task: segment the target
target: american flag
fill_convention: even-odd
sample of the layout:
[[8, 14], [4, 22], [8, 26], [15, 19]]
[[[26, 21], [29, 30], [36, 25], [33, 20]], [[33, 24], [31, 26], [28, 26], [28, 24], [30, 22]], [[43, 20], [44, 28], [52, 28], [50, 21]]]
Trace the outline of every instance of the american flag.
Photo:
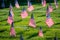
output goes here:
[[58, 5], [57, 0], [54, 0], [54, 2], [56, 6], [57, 9], [58, 7]]
[[9, 7], [11, 11], [12, 9], [12, 4], [10, 2], [10, 6]]
[[45, 0], [41, 0], [42, 6], [44, 2], [43, 1]]
[[14, 23], [12, 22], [10, 30], [10, 36], [16, 37], [16, 33], [14, 29]]
[[27, 4], [29, 8], [30, 0], [26, 0], [29, 2]]
[[12, 17], [14, 17], [14, 14], [12, 10], [10, 11], [12, 15]]
[[39, 34], [37, 34], [41, 37], [43, 37], [42, 27], [40, 27]]
[[34, 8], [31, 3], [32, 2], [28, 1], [28, 9], [26, 9], [30, 12], [34, 10]]
[[46, 0], [41, 0], [42, 2], [42, 6], [45, 7], [46, 5]]
[[2, 2], [1, 7], [4, 8], [5, 8], [5, 5], [4, 0], [2, 0]]
[[15, 6], [16, 8], [20, 8], [19, 4], [17, 0], [15, 0]]
[[9, 8], [11, 10], [9, 10], [12, 15], [13, 18], [14, 16], [13, 10], [12, 7], [13, 9], [11, 2]]
[[32, 26], [34, 29], [36, 26], [36, 25], [33, 14], [31, 14], [31, 18], [29, 22], [29, 26]]
[[12, 15], [10, 11], [9, 10], [9, 14], [7, 22], [11, 25], [13, 21]]
[[47, 18], [46, 20], [46, 24], [49, 26], [47, 27], [51, 27], [54, 23], [52, 19], [53, 18]]
[[21, 13], [21, 17], [24, 18], [25, 18], [29, 15], [28, 14], [26, 10], [25, 7], [24, 7]]
[[51, 27], [54, 23], [52, 19], [51, 17], [50, 19], [50, 13], [49, 11], [46, 15], [47, 19], [46, 17], [46, 24], [49, 26], [47, 27]]
[[49, 12], [52, 12], [53, 10], [51, 3], [49, 3]]

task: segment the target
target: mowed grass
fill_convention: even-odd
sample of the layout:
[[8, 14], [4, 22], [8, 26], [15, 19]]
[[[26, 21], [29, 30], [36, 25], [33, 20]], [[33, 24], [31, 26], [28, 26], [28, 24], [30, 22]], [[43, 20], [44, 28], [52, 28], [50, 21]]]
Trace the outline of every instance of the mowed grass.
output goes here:
[[[55, 34], [56, 33], [56, 35], [58, 37], [58, 40], [60, 40], [59, 38], [60, 38], [60, 2], [59, 2], [59, 8], [57, 9], [55, 7], [54, 3], [52, 3], [53, 9], [55, 10], [52, 13], [50, 13], [51, 18], [52, 18], [55, 24], [51, 28], [48, 28], [48, 26], [45, 24], [45, 20], [46, 20], [46, 8], [47, 8], [47, 6], [46, 7], [42, 7], [41, 4], [35, 4], [33, 5], [34, 6], [35, 10], [31, 12], [28, 12], [29, 16], [27, 18], [24, 19], [21, 18], [20, 13], [21, 13], [23, 6], [20, 6], [20, 9], [17, 9], [17, 8], [13, 7], [13, 12], [14, 12], [14, 27], [16, 32], [16, 37], [10, 37], [9, 33], [10, 33], [10, 25], [7, 23], [8, 14], [9, 14], [9, 8], [5, 8], [5, 9], [0, 9], [0, 40], [20, 40], [20, 34], [22, 33], [22, 36], [23, 36], [24, 40], [54, 40]], [[29, 21], [31, 16], [31, 13], [33, 13], [34, 14], [34, 18], [36, 23], [36, 28], [33, 28], [28, 25], [29, 24]], [[39, 27], [41, 26], [42, 27], [43, 33], [44, 34], [44, 37], [43, 38], [38, 36]], [[26, 8], [27, 9], [27, 5], [24, 5]], [[48, 4], [47, 5], [48, 5]]]

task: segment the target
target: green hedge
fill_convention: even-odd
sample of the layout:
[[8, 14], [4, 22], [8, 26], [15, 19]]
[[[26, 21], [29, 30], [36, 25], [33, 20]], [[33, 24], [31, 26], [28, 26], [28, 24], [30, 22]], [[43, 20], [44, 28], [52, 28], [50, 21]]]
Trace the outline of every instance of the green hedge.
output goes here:
[[[4, 0], [5, 2], [6, 7], [9, 7], [9, 5], [11, 2], [14, 7], [14, 0]], [[24, 5], [27, 4], [27, 0], [18, 0], [18, 1], [20, 5]], [[31, 0], [31, 1], [33, 4], [37, 3], [41, 3], [41, 0]], [[45, 0], [49, 3], [50, 2], [54, 2], [54, 0]], [[2, 0], [0, 0], [0, 8], [1, 6]], [[60, 1], [60, 0], [57, 0], [59, 1]]]

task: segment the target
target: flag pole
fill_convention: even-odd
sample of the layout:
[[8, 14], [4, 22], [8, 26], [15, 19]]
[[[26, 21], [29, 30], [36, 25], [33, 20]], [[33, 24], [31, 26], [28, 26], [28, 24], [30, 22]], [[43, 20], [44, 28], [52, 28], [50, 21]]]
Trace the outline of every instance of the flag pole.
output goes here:
[[55, 32], [55, 35], [54, 40], [58, 40], [57, 36], [57, 32]]

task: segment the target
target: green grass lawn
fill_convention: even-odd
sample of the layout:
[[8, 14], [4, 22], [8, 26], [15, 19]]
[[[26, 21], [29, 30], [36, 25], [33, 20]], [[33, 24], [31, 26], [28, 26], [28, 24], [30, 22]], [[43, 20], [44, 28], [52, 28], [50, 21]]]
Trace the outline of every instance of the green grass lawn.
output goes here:
[[[51, 15], [51, 17], [54, 20], [55, 24], [51, 28], [48, 28], [48, 26], [45, 24], [45, 20], [46, 20], [46, 8], [47, 8], [47, 6], [46, 7], [42, 7], [41, 4], [34, 4], [33, 6], [34, 6], [35, 10], [31, 12], [28, 12], [29, 16], [26, 19], [23, 19], [21, 18], [20, 13], [21, 13], [23, 6], [20, 6], [20, 9], [17, 9], [17, 8], [13, 7], [13, 12], [14, 12], [14, 27], [16, 32], [16, 37], [10, 37], [9, 32], [10, 32], [10, 25], [7, 23], [8, 14], [9, 14], [9, 8], [5, 8], [5, 9], [0, 9], [0, 40], [20, 40], [20, 33], [22, 33], [24, 40], [53, 40], [55, 36], [55, 33], [56, 33], [56, 36], [58, 37], [58, 40], [60, 40], [59, 38], [60, 38], [60, 2], [59, 2], [59, 8], [58, 9], [55, 9], [55, 6], [53, 2], [52, 5], [55, 10], [50, 14]], [[37, 26], [36, 28], [33, 28], [28, 25], [29, 22], [30, 16], [32, 12], [34, 14], [34, 19], [35, 19], [36, 25]], [[43, 32], [44, 33], [44, 37], [42, 38], [38, 36], [39, 27], [42, 26]], [[24, 5], [26, 7], [27, 10], [27, 5]], [[48, 5], [48, 4], [47, 4]]]

